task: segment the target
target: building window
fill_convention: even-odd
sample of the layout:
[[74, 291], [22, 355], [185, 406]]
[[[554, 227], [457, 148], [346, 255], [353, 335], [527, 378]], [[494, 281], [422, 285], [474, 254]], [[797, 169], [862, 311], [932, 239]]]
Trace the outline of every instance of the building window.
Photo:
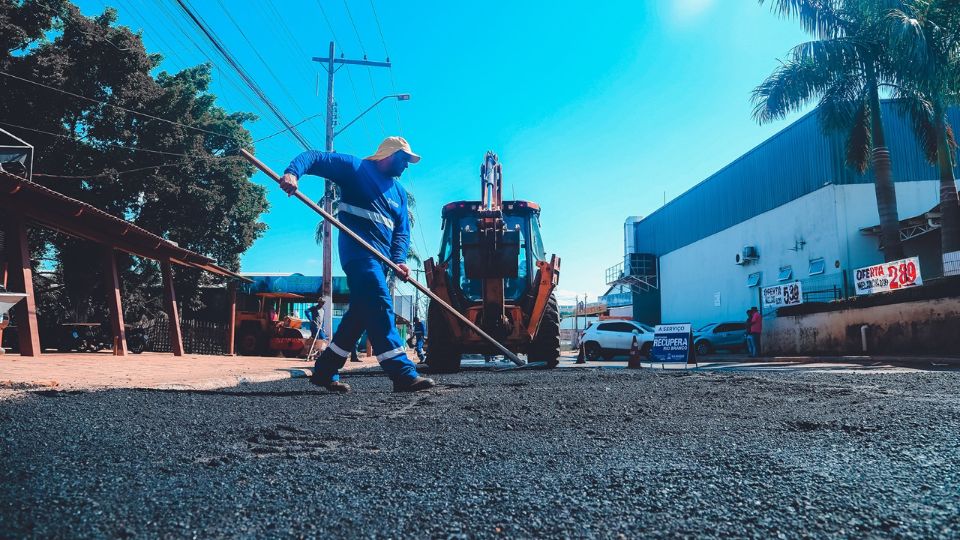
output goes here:
[[762, 272], [751, 273], [748, 277], [747, 282], [747, 287], [755, 287], [759, 285], [761, 280]]
[[809, 262], [808, 274], [811, 276], [823, 274], [825, 271], [825, 262], [823, 258], [817, 258], [819, 259], [814, 259]]
[[793, 275], [791, 266], [785, 266], [780, 268], [778, 276], [778, 281], [782, 282], [787, 281], [791, 279]]

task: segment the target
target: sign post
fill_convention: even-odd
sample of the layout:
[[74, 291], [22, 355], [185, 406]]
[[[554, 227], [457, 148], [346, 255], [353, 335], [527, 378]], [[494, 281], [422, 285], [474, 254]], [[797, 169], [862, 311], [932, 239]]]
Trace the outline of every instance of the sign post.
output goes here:
[[915, 257], [905, 259], [888, 262], [857, 269], [855, 273], [855, 279], [856, 295], [863, 295], [893, 291], [923, 285], [920, 269], [919, 259]]
[[696, 363], [692, 345], [692, 326], [689, 322], [680, 324], [662, 324], [656, 326], [652, 348], [650, 354], [650, 363], [661, 363], [664, 369], [669, 365], [674, 368], [680, 367], [685, 368], [688, 363]]

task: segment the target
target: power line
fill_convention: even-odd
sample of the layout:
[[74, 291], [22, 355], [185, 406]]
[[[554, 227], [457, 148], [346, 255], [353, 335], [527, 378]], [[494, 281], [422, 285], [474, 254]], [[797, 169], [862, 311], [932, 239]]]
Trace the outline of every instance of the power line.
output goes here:
[[[338, 38], [326, 10], [320, 0], [315, 0], [329, 29], [336, 47], [343, 51], [344, 49], [341, 42]], [[347, 68], [346, 72], [349, 80], [358, 111], [362, 107], [359, 96], [356, 83], [354, 81], [351, 70]], [[366, 122], [366, 118], [362, 118], [361, 122], [369, 134], [370, 129]]]
[[270, 99], [214, 34], [204, 21], [182, 0], [175, 0], [191, 20], [198, 27], [219, 53], [237, 72], [248, 86], [267, 106], [270, 110], [290, 132], [305, 149], [309, 150], [313, 147], [292, 124], [283, 113]]
[[389, 62], [390, 56], [384, 36], [384, 35], [375, 6], [373, 0], [370, 0], [371, 10], [372, 10], [383, 48], [386, 56]]
[[137, 115], [185, 128], [208, 134], [226, 138], [233, 140], [238, 140], [236, 137], [177, 122], [146, 113], [85, 96], [59, 88], [4, 72], [0, 70], [0, 75], [45, 88], [67, 95], [120, 110], [128, 113]]
[[[354, 30], [358, 42], [365, 61], [368, 57], [367, 52], [362, 40], [361, 35], [355, 22], [346, 0], [343, 0], [344, 7], [349, 21]], [[371, 87], [372, 97], [374, 100], [378, 99], [371, 68], [367, 67], [367, 71]], [[380, 111], [376, 109], [375, 113], [380, 124], [383, 135], [386, 136], [386, 131]]]
[[[389, 62], [390, 55], [378, 14], [375, 7], [374, 0], [370, 0], [370, 4], [384, 51]], [[417, 220], [421, 225], [418, 230], [423, 246], [427, 245], [423, 231], [423, 221], [420, 215], [418, 207], [414, 207], [414, 213]], [[395, 100], [394, 107], [396, 112], [399, 135], [403, 136], [403, 130], [399, 105]], [[396, 95], [397, 91], [396, 83], [391, 63], [388, 69], [390, 77], [392, 90]], [[408, 176], [412, 189], [416, 190], [414, 175], [408, 171]]]
[[275, 81], [297, 111], [302, 117], [307, 115], [299, 106], [296, 101], [286, 88], [286, 87], [257, 49], [257, 48], [249, 38], [242, 28], [233, 17], [228, 9], [222, 0], [216, 0], [227, 17], [234, 26], [241, 36], [264, 66], [269, 74]]
[[343, 0], [344, 6], [349, 20], [354, 30], [362, 52], [366, 61], [367, 58], [367, 53], [357, 26], [353, 18], [348, 4], [346, 0]]
[[[108, 141], [98, 141], [99, 144], [118, 147], [133, 151], [192, 158], [197, 159], [224, 159], [228, 156], [214, 156], [216, 155], [204, 156], [195, 154], [179, 153], [128, 146], [121, 143], [117, 143]], [[65, 135], [28, 127], [7, 122], [0, 121], [0, 125], [4, 125], [61, 138], [72, 140], [76, 142], [84, 142], [85, 137], [78, 137]]]
[[[177, 162], [160, 164], [119, 171], [106, 171], [93, 175], [62, 175], [39, 173], [34, 172], [31, 176], [38, 177], [61, 179], [90, 179], [115, 176], [136, 172], [174, 166], [179, 166], [189, 164], [190, 160], [186, 160]], [[217, 159], [226, 160], [243, 160], [243, 158], [238, 156], [225, 156]]]

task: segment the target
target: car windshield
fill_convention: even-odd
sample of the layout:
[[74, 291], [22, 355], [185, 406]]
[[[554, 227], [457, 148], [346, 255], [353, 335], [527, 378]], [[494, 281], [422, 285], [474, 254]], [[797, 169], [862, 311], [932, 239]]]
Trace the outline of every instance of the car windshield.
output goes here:
[[697, 332], [706, 332], [713, 328], [718, 323], [710, 323], [700, 328]]
[[644, 330], [648, 332], [655, 332], [654, 328], [646, 324], [642, 323], [634, 323], [638, 326]]

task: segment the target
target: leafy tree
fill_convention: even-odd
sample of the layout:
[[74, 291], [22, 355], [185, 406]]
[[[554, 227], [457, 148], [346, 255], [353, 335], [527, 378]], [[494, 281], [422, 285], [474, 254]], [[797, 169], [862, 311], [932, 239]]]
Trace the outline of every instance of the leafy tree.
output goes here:
[[813, 100], [819, 99], [819, 118], [824, 130], [842, 130], [846, 132], [846, 162], [861, 173], [871, 165], [873, 169], [884, 257], [888, 261], [900, 259], [904, 256], [900, 239], [896, 197], [889, 150], [886, 146], [878, 88], [890, 79], [894, 68], [882, 33], [888, 10], [898, 3], [890, 0], [771, 0], [772, 9], [783, 17], [795, 17], [816, 39], [796, 46], [790, 53], [789, 58], [753, 91], [754, 118], [763, 123], [783, 118], [788, 113], [800, 110]]
[[[256, 120], [252, 113], [224, 111], [210, 92], [211, 65], [200, 65], [175, 73], [152, 74], [161, 63], [161, 55], [147, 53], [139, 35], [115, 24], [116, 12], [109, 8], [94, 18], [85, 17], [71, 2], [52, 0], [22, 0], [0, 4], [0, 71], [92, 99], [76, 97], [0, 74], [4, 98], [0, 103], [0, 121], [41, 131], [28, 131], [2, 125], [35, 145], [35, 181], [131, 221], [186, 248], [207, 255], [231, 270], [239, 270], [239, 257], [267, 227], [258, 219], [267, 209], [264, 189], [248, 181], [255, 169], [235, 155], [239, 147], [254, 146], [244, 123]], [[48, 233], [35, 250], [52, 252], [74, 307], [92, 298], [101, 307], [99, 256], [92, 258], [89, 243]], [[128, 312], [145, 304], [144, 289], [159, 282], [157, 266], [128, 256], [123, 263], [122, 276]], [[199, 286], [211, 277], [182, 267], [175, 272], [179, 299], [186, 310], [200, 309]], [[153, 118], [128, 112], [118, 107], [150, 114]]]
[[947, 108], [952, 105], [960, 105], [960, 0], [910, 0], [901, 8], [888, 12], [888, 38], [900, 69], [896, 73], [895, 95], [913, 122], [914, 128], [928, 160], [938, 168], [940, 184], [941, 235], [942, 253], [960, 251], [960, 207], [954, 170], [956, 165], [955, 154], [957, 146], [952, 128], [947, 119]]

